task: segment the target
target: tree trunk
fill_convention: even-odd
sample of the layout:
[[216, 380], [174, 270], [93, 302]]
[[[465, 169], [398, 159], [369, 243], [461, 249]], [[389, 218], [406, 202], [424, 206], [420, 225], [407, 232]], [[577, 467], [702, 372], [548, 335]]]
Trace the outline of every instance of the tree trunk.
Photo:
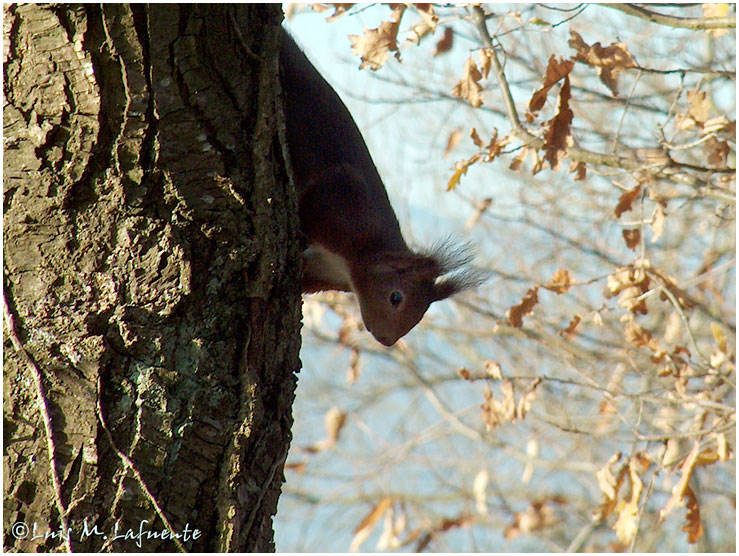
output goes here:
[[280, 5], [28, 5], [5, 5], [5, 50], [4, 287], [5, 549], [17, 551], [268, 551], [273, 550], [272, 518], [276, 509], [289, 442], [300, 338], [300, 262], [296, 199], [285, 169], [283, 142], [279, 140], [277, 92]]

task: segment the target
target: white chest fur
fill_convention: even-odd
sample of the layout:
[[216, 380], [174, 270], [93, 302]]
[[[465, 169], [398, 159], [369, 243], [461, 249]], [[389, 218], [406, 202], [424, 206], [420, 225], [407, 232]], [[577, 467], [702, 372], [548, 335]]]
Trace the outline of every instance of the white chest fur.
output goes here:
[[311, 279], [316, 281], [335, 285], [337, 289], [348, 291], [353, 290], [349, 267], [345, 259], [336, 253], [327, 249], [321, 245], [316, 243], [312, 243], [303, 251], [304, 271]]

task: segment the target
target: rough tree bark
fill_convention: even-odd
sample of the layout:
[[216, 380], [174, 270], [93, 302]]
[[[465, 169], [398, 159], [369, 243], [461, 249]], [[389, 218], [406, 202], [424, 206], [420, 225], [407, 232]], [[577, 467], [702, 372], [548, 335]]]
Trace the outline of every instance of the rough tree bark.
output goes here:
[[272, 519], [283, 479], [283, 465], [289, 444], [300, 337], [300, 257], [294, 188], [289, 183], [278, 128], [277, 94], [280, 5], [59, 5], [5, 5], [5, 52], [4, 285], [5, 549], [17, 551], [73, 550], [78, 551], [272, 551]]

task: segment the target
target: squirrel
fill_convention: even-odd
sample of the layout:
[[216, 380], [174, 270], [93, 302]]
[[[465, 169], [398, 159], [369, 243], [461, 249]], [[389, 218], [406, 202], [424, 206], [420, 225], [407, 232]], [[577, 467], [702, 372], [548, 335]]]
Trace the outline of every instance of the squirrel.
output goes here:
[[406, 244], [385, 188], [358, 127], [339, 96], [315, 68], [287, 32], [283, 29], [279, 62], [286, 126], [287, 146], [296, 184], [301, 232], [307, 237], [307, 246], [303, 252], [302, 292], [307, 293], [329, 290], [353, 292], [358, 300], [363, 321], [369, 332], [383, 345], [391, 346], [419, 322], [432, 302], [443, 299], [482, 282], [480, 274], [465, 267], [472, 259], [467, 248], [443, 242], [425, 251], [413, 251]]

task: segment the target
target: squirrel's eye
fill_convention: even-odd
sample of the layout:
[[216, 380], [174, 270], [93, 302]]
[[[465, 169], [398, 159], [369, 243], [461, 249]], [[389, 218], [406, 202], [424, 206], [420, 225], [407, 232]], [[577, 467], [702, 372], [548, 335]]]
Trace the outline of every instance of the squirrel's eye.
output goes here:
[[390, 303], [394, 306], [398, 306], [403, 300], [403, 294], [397, 291], [393, 291], [390, 295], [389, 299]]

